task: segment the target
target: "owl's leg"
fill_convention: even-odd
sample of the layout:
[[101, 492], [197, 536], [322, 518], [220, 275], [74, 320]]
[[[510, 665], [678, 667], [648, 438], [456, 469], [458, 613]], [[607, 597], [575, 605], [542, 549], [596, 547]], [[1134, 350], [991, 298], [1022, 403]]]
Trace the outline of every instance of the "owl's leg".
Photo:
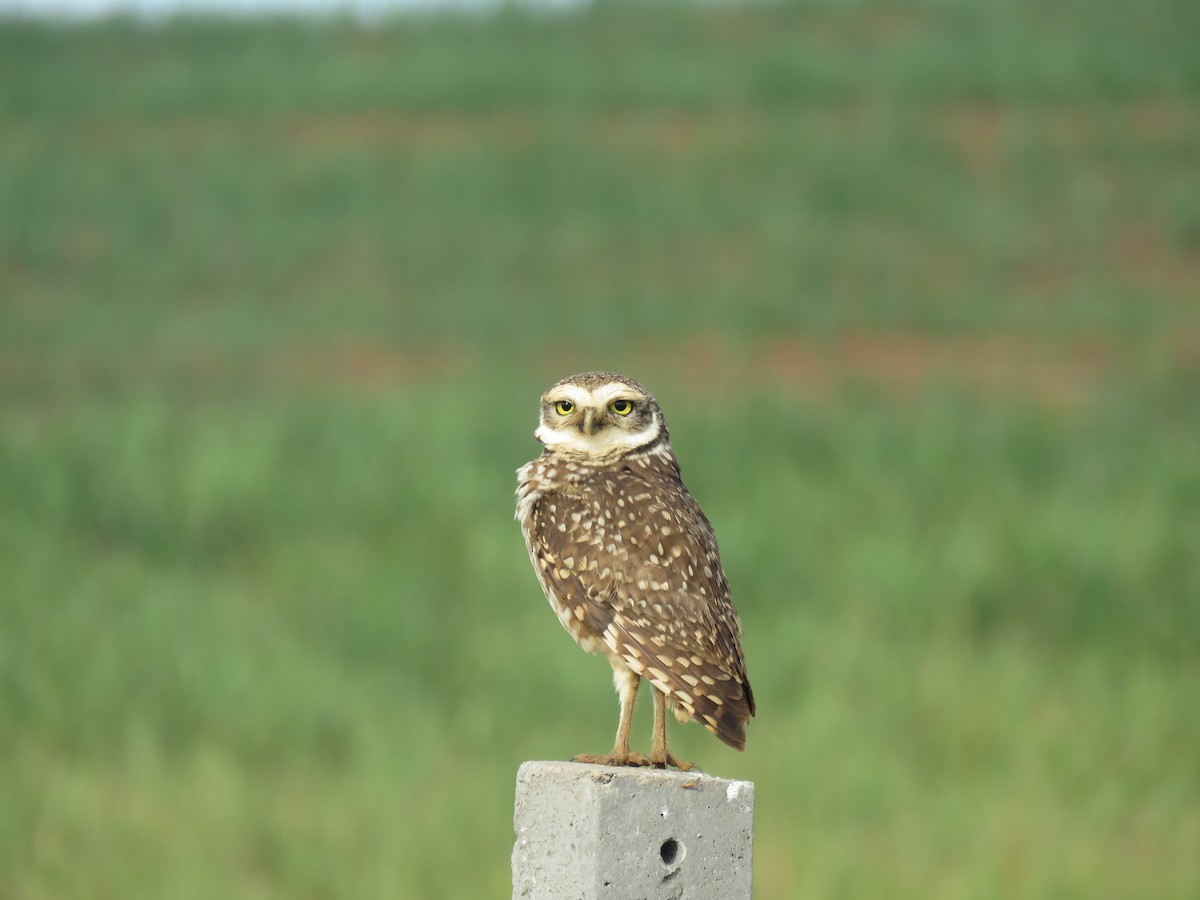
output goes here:
[[631, 752], [629, 748], [629, 739], [635, 703], [641, 677], [617, 660], [611, 660], [614, 672], [614, 684], [618, 693], [620, 705], [619, 722], [613, 749], [610, 754], [581, 754], [573, 757], [573, 761], [592, 764], [616, 766], [651, 766], [651, 760], [642, 754]]
[[651, 763], [658, 768], [667, 768], [673, 766], [684, 771], [699, 771], [699, 767], [692, 763], [679, 760], [669, 752], [666, 733], [666, 718], [667, 704], [665, 695], [651, 684], [654, 706], [654, 723], [650, 759]]

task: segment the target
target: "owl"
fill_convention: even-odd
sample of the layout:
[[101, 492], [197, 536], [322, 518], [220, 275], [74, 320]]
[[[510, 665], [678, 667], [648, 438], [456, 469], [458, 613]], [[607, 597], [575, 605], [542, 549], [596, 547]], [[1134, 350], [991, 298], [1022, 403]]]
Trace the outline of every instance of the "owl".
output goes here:
[[[517, 516], [537, 579], [562, 625], [585, 651], [603, 653], [611, 665], [619, 703], [619, 721], [611, 753], [576, 755], [575, 761], [594, 764], [697, 768], [669, 753], [665, 713], [669, 706], [680, 723], [695, 719], [728, 745], [744, 750], [746, 724], [756, 711], [741, 647], [741, 630], [709, 520], [683, 484], [663, 413], [656, 399], [636, 381], [611, 373], [582, 373], [557, 382], [542, 395], [536, 438], [544, 446], [541, 455], [518, 470]], [[654, 703], [654, 725], [649, 757], [630, 750], [629, 739], [635, 700], [642, 678], [650, 684]]]

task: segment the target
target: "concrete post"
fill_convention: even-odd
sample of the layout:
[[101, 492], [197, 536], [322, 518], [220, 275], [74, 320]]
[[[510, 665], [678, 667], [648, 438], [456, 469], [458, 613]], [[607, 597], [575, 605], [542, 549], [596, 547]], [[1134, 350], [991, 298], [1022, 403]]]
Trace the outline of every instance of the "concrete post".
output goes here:
[[512, 854], [513, 900], [668, 900], [750, 900], [752, 877], [754, 784], [697, 774], [644, 768], [617, 768], [565, 762], [525, 762], [518, 770], [514, 822], [516, 840]]

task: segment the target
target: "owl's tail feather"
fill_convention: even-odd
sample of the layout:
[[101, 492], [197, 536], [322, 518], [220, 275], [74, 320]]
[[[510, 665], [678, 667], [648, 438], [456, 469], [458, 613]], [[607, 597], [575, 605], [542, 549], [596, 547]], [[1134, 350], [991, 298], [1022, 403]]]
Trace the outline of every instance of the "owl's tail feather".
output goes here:
[[[741, 696], [724, 698], [724, 703], [714, 709], [716, 726], [708, 729], [725, 743], [740, 751], [745, 749], [746, 735], [746, 725], [755, 712], [755, 704], [750, 686], [748, 682], [742, 685]], [[702, 717], [701, 721], [708, 727], [708, 721]]]
[[728, 745], [744, 751], [746, 738], [746, 725], [755, 712], [755, 704], [752, 691], [748, 682], [740, 683], [731, 679], [721, 684], [728, 693], [722, 693], [720, 703], [716, 703], [709, 694], [697, 694], [692, 701], [696, 712], [692, 715], [678, 703], [673, 704], [676, 717], [683, 721], [687, 721], [694, 717], [708, 730]]

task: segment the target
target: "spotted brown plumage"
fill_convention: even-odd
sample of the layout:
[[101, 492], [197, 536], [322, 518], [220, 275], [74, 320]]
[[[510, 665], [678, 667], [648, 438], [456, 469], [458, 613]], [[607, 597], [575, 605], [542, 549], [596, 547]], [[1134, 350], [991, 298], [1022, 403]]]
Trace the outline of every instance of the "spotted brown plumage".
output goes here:
[[[694, 718], [732, 747], [744, 749], [746, 723], [756, 711], [740, 645], [740, 624], [720, 562], [716, 539], [709, 521], [682, 482], [662, 412], [652, 395], [635, 381], [609, 373], [587, 373], [559, 381], [543, 394], [537, 438], [545, 445], [542, 455], [518, 470], [517, 513], [536, 575], [560, 622], [585, 651], [603, 652], [612, 666], [621, 708], [616, 742], [610, 755], [583, 754], [575, 759], [591, 762], [691, 766], [672, 757], [666, 743], [665, 710], [669, 704], [680, 722]], [[655, 724], [650, 757], [629, 751], [628, 740], [634, 700], [642, 677], [650, 683], [655, 701]]]

